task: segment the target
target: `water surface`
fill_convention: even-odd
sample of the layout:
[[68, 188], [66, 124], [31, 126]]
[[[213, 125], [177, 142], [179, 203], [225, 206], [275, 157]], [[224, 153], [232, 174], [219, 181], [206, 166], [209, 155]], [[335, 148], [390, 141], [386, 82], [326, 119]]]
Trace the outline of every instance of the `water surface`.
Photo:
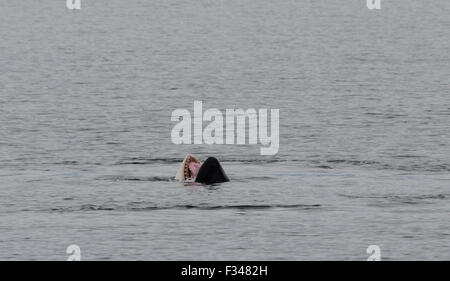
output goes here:
[[[0, 13], [0, 260], [42, 259], [65, 260], [67, 245], [78, 244], [84, 260], [172, 260], [176, 259], [203, 260], [233, 259], [284, 260], [366, 260], [366, 247], [373, 244], [380, 246], [382, 259], [450, 259], [450, 151], [449, 147], [450, 99], [450, 2], [445, 0], [425, 1], [382, 1], [382, 11], [369, 11], [363, 1], [296, 1], [290, 0], [166, 1], [82, 1], [81, 11], [67, 11], [64, 1], [2, 1]], [[180, 146], [172, 144], [170, 115], [175, 108], [193, 109], [193, 100], [203, 100], [204, 108], [280, 108], [280, 150], [276, 156], [260, 156], [259, 146], [203, 145]], [[217, 186], [184, 186], [172, 180], [180, 162], [189, 151], [204, 159], [208, 156], [218, 157], [232, 181]]]

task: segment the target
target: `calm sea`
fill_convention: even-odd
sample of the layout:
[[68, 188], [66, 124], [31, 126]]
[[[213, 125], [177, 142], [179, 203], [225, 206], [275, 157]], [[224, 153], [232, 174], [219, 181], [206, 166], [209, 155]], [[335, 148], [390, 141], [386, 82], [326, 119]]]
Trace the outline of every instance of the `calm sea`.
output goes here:
[[[450, 259], [450, 84], [450, 2], [446, 0], [423, 1], [411, 0], [382, 1], [382, 10], [368, 10], [365, 1], [173, 0], [155, 1], [135, 0], [81, 1], [81, 11], [68, 11], [64, 1], [26, 1], [0, 1], [0, 260], [66, 260], [66, 247], [72, 244], [80, 246], [83, 260], [227, 260], [366, 260], [368, 245], [379, 245], [382, 259]], [[280, 150], [275, 156], [260, 156], [260, 145], [174, 145], [169, 135], [175, 123], [170, 121], [171, 112], [179, 107], [193, 111], [194, 100], [202, 100], [205, 108], [280, 108]], [[188, 152], [203, 158], [214, 156], [220, 160], [232, 182], [214, 186], [185, 186], [172, 180], [179, 165]]]

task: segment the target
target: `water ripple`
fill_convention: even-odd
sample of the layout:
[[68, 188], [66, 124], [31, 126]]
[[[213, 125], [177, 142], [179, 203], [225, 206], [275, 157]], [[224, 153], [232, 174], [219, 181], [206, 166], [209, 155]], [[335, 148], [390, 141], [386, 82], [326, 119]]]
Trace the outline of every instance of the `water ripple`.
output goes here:
[[[57, 207], [49, 209], [39, 210], [46, 212], [66, 212], [89, 211], [122, 211], [126, 212], [131, 211], [142, 211], [165, 210], [239, 210], [256, 210], [279, 209], [289, 209], [310, 210], [319, 209], [323, 206], [319, 204], [250, 204], [224, 205], [218, 205], [200, 204], [196, 205], [190, 204], [186, 204], [164, 205], [160, 206], [152, 203], [132, 202], [126, 205], [108, 204], [99, 205], [93, 204], [86, 204], [75, 206]], [[30, 211], [32, 210], [26, 209], [24, 211]]]

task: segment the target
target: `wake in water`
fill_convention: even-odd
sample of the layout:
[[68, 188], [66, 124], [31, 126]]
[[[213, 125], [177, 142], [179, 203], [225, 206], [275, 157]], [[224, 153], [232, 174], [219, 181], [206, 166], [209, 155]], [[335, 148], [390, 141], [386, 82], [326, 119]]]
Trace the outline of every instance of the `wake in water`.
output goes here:
[[[123, 212], [134, 211], [145, 211], [168, 210], [209, 210], [252, 210], [283, 209], [313, 210], [322, 208], [320, 204], [272, 204], [274, 205], [266, 204], [248, 204], [226, 205], [215, 205], [203, 204], [193, 205], [189, 204], [181, 205], [180, 204], [174, 205], [160, 205], [150, 202], [131, 202], [125, 205], [111, 204], [104, 204], [100, 205], [92, 204], [86, 204], [73, 206], [61, 207], [39, 210], [45, 212], [70, 212], [93, 211], [119, 211]], [[37, 211], [27, 209], [21, 211]]]
[[[450, 163], [431, 161], [415, 155], [397, 155], [385, 161], [376, 160], [340, 159], [304, 159], [282, 158], [272, 158], [268, 159], [260, 158], [249, 158], [245, 159], [231, 158], [221, 159], [220, 163], [232, 163], [251, 164], [262, 165], [276, 163], [284, 163], [288, 164], [303, 163], [308, 167], [324, 169], [333, 169], [349, 167], [359, 167], [380, 170], [395, 170], [409, 172], [446, 172], [450, 171]], [[164, 164], [172, 164], [181, 162], [179, 158], [159, 158], [137, 157], [130, 157], [118, 161], [113, 165], [141, 165]], [[399, 161], [390, 161], [394, 159]]]
[[355, 200], [373, 200], [373, 202], [369, 201], [368, 205], [372, 206], [381, 207], [398, 205], [398, 206], [406, 204], [408, 205], [415, 204], [434, 204], [438, 200], [445, 200], [449, 198], [450, 194], [435, 194], [413, 195], [404, 195], [390, 194], [376, 195], [378, 194], [370, 195], [356, 195], [342, 194], [338, 194], [339, 196], [350, 199]]
[[[97, 176], [96, 180], [117, 181], [126, 181], [147, 182], [179, 182], [175, 178], [175, 176], [132, 176], [110, 175], [104, 176], [98, 177]], [[261, 181], [267, 181], [276, 180], [276, 177], [264, 176], [252, 176], [250, 177], [233, 177], [233, 182], [240, 182]]]
[[136, 176], [119, 176], [121, 175], [116, 176], [110, 175], [112, 176], [104, 176], [96, 178], [98, 180], [120, 181], [134, 181], [155, 182], [176, 182], [175, 177], [176, 176], [142, 176], [144, 177]]

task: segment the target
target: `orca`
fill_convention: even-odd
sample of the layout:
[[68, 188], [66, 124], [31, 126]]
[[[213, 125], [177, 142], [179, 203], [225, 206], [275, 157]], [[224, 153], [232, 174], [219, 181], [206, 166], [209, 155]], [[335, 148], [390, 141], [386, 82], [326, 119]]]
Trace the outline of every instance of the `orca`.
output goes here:
[[219, 183], [228, 182], [230, 181], [228, 177], [225, 173], [223, 169], [218, 160], [214, 157], [209, 157], [202, 165], [195, 179], [195, 182], [206, 184], [212, 184]]

